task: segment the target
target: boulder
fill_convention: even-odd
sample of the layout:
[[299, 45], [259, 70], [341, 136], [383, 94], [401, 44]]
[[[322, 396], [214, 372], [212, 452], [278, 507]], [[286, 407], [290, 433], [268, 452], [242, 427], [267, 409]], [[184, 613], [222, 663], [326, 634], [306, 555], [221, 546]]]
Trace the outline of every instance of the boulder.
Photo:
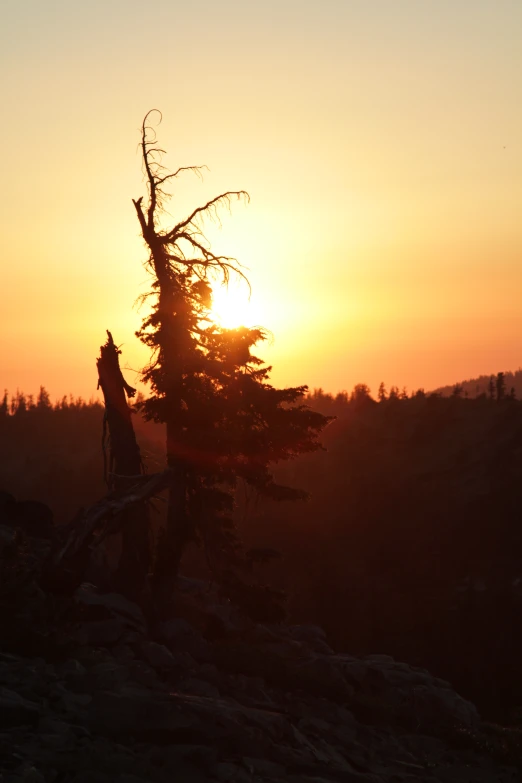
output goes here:
[[15, 691], [4, 687], [0, 687], [0, 728], [11, 728], [16, 726], [27, 725], [35, 726], [38, 722], [40, 718], [41, 712], [39, 705], [25, 698]]
[[147, 626], [144, 615], [139, 606], [117, 593], [100, 593], [90, 584], [84, 583], [75, 591], [74, 599], [79, 608], [83, 610], [84, 615], [93, 619], [116, 618], [125, 625], [134, 629], [139, 633], [145, 633]]
[[292, 667], [290, 681], [293, 685], [316, 695], [325, 697], [337, 702], [345, 703], [350, 701], [353, 696], [354, 689], [346, 680], [341, 669], [337, 666], [332, 656], [316, 656], [297, 663]]
[[224, 783], [253, 783], [253, 778], [252, 774], [249, 774], [244, 767], [228, 762], [224, 762], [216, 764], [215, 774], [218, 780]]
[[293, 625], [288, 627], [288, 634], [293, 638], [299, 641], [305, 642], [311, 645], [318, 642], [322, 643], [326, 643], [326, 633], [320, 626], [314, 625]]
[[374, 655], [366, 658], [358, 659], [348, 656], [332, 656], [332, 660], [340, 667], [345, 678], [354, 685], [356, 703], [360, 714], [367, 719], [407, 725], [420, 732], [443, 732], [459, 727], [476, 728], [480, 721], [476, 707], [456, 693], [448, 683], [434, 677], [424, 670], [396, 662], [389, 656]]
[[173, 610], [176, 618], [185, 620], [207, 639], [212, 640], [227, 638], [238, 638], [252, 623], [229, 601], [223, 602], [218, 595], [216, 587], [202, 581], [179, 577], [178, 582], [178, 589], [173, 598]]
[[182, 709], [182, 705], [171, 699], [152, 694], [146, 691], [128, 687], [120, 692], [101, 691], [94, 694], [89, 713], [89, 723], [93, 731], [110, 736], [132, 736], [143, 740], [147, 738], [162, 742], [181, 732], [195, 727], [197, 722], [193, 716], [188, 714]]
[[24, 761], [14, 770], [12, 776], [6, 779], [6, 783], [46, 783], [45, 777], [39, 769], [30, 761]]
[[144, 640], [139, 647], [140, 656], [157, 671], [162, 672], [189, 670], [195, 666], [195, 662], [188, 653], [182, 652], [171, 652], [167, 647], [156, 642]]
[[240, 614], [231, 604], [212, 604], [208, 603], [202, 612], [203, 634], [208, 640], [214, 640], [228, 638], [238, 638], [251, 626], [251, 622]]
[[55, 690], [55, 706], [59, 709], [61, 713], [66, 715], [67, 719], [83, 725], [86, 720], [87, 711], [92, 700], [92, 698], [89, 694], [85, 693], [80, 694], [71, 692], [62, 687]]
[[176, 743], [161, 749], [156, 758], [156, 763], [164, 764], [166, 769], [171, 772], [179, 775], [180, 766], [184, 764], [191, 764], [200, 769], [211, 773], [215, 766], [218, 756], [217, 750], [213, 747], [209, 745], [183, 744]]
[[74, 659], [69, 659], [58, 667], [58, 674], [64, 681], [69, 689], [76, 691], [83, 691], [86, 686], [86, 668], [78, 661]]
[[197, 629], [184, 619], [180, 618], [175, 618], [163, 623], [160, 628], [160, 637], [171, 650], [187, 652], [198, 662], [205, 663], [212, 660], [212, 656], [211, 649], [207, 641]]
[[160, 685], [160, 680], [156, 671], [143, 661], [135, 660], [130, 662], [129, 663], [129, 668], [130, 680], [139, 685], [152, 690], [157, 689]]
[[129, 678], [129, 669], [124, 665], [122, 665], [116, 661], [102, 662], [91, 668], [88, 674], [88, 686], [91, 691], [106, 690], [118, 690]]
[[194, 678], [189, 678], [182, 681], [177, 687], [178, 692], [182, 693], [219, 699], [220, 697], [220, 692], [217, 687], [212, 685], [207, 681]]
[[126, 625], [117, 618], [104, 620], [92, 621], [79, 624], [75, 629], [70, 632], [71, 637], [79, 644], [91, 647], [105, 647], [109, 648], [117, 644], [122, 638], [126, 630]]
[[283, 779], [286, 771], [282, 765], [272, 762], [263, 758], [243, 757], [241, 760], [242, 765], [255, 780], [263, 779], [274, 780]]

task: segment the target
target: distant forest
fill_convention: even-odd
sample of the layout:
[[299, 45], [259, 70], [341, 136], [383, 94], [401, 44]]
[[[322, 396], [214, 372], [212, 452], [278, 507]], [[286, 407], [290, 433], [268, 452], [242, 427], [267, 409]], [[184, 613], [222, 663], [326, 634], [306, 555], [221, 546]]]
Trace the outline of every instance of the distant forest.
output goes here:
[[[104, 405], [97, 400], [65, 395], [53, 402], [45, 387], [41, 386], [37, 396], [18, 390], [12, 395], [5, 389], [0, 408], [0, 487], [8, 488], [22, 499], [39, 499], [49, 504], [59, 525], [68, 522], [80, 505], [91, 503], [105, 492], [102, 452], [107, 446], [102, 444]], [[384, 439], [398, 436], [390, 431], [393, 421], [405, 419], [416, 443], [437, 434], [438, 422], [443, 410], [464, 412], [473, 420], [476, 415], [496, 416], [505, 410], [504, 404], [498, 412], [487, 403], [512, 403], [522, 398], [522, 369], [514, 373], [499, 373], [495, 376], [484, 376], [427, 392], [421, 389], [408, 393], [407, 388], [387, 387], [382, 382], [374, 397], [366, 384], [357, 384], [350, 392], [328, 393], [319, 388], [307, 393], [303, 401], [307, 405], [325, 415], [335, 417], [322, 439], [329, 446], [341, 437], [341, 423], [348, 419], [354, 425], [369, 415]], [[144, 419], [137, 411], [143, 399], [138, 392], [133, 409], [133, 422], [145, 465], [150, 472], [161, 469], [165, 435], [163, 426]], [[307, 459], [302, 458], [294, 465], [284, 467], [291, 472], [290, 482], [299, 482]], [[325, 456], [321, 453], [307, 458], [325, 465]], [[448, 409], [444, 397], [451, 397], [455, 406]], [[460, 436], [458, 429], [452, 432], [456, 444]], [[456, 406], [456, 400], [477, 405]], [[363, 449], [362, 437], [358, 434], [357, 439]], [[521, 410], [518, 403], [513, 410]]]

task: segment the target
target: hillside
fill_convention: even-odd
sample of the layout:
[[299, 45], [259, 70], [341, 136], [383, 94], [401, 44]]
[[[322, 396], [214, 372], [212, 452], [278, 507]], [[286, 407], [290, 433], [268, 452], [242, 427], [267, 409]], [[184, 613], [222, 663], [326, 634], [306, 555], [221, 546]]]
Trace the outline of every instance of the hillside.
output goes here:
[[[484, 394], [488, 396], [491, 378], [495, 381], [497, 373], [491, 376], [483, 375], [473, 379], [456, 381], [454, 384], [440, 387], [433, 391], [444, 396], [449, 396], [454, 392], [455, 386], [461, 387], [463, 396], [474, 398]], [[504, 376], [507, 394], [510, 394], [513, 388], [515, 396], [520, 400], [522, 397], [522, 368], [515, 371], [508, 371], [504, 372]]]

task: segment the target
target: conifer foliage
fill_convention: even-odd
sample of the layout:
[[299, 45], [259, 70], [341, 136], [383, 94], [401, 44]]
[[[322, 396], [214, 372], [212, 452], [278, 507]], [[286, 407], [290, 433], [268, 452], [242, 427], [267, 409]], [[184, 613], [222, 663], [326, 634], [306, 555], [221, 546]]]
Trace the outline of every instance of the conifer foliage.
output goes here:
[[153, 306], [137, 335], [152, 351], [151, 361], [142, 373], [152, 392], [142, 406], [145, 417], [166, 424], [166, 460], [171, 472], [167, 524], [155, 562], [155, 586], [168, 596], [174, 582], [185, 546], [191, 540], [201, 540], [216, 578], [238, 562], [240, 546], [233, 525], [234, 491], [241, 480], [258, 492], [276, 499], [301, 499], [307, 493], [274, 483], [269, 465], [321, 448], [317, 437], [329, 419], [300, 402], [308, 387], [276, 389], [269, 382], [270, 369], [252, 351], [266, 336], [261, 328], [222, 329], [212, 320], [212, 282], [227, 283], [231, 275], [246, 277], [236, 259], [214, 253], [203, 232], [204, 220], [216, 216], [220, 207], [229, 207], [233, 200], [250, 200], [245, 190], [222, 193], [167, 229], [160, 227], [160, 215], [169, 190], [185, 172], [201, 173], [201, 166], [187, 166], [170, 173], [160, 163], [164, 151], [158, 147], [151, 121], [155, 111], [147, 113], [142, 125], [141, 146], [147, 193], [146, 203], [142, 197], [133, 201], [149, 256], [147, 264], [152, 274]]

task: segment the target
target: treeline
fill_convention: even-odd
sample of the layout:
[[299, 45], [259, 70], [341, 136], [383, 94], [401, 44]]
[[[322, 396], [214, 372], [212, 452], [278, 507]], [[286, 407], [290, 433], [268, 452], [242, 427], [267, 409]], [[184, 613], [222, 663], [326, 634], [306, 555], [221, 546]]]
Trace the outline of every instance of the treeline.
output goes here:
[[449, 396], [454, 393], [455, 388], [460, 389], [460, 393], [464, 396], [474, 398], [484, 395], [490, 397], [495, 396], [499, 380], [506, 396], [522, 398], [522, 368], [514, 372], [510, 371], [499, 373], [495, 375], [482, 375], [472, 379], [461, 381], [456, 384], [439, 387], [434, 391], [444, 396]]
[[374, 398], [369, 385], [362, 383], [356, 384], [351, 392], [343, 391], [333, 395], [318, 387], [307, 395], [306, 402], [313, 408], [325, 414], [344, 418], [348, 412], [368, 405], [402, 402], [410, 400], [422, 401], [428, 398], [434, 399], [448, 396], [472, 400], [482, 400], [487, 399], [499, 402], [505, 400], [514, 400], [522, 396], [522, 370], [515, 373], [500, 372], [495, 375], [474, 380], [461, 382], [429, 392], [421, 388], [410, 391], [405, 387], [400, 388], [393, 385], [388, 388], [382, 381]]
[[38, 394], [36, 396], [32, 394], [26, 394], [18, 389], [15, 394], [9, 394], [8, 390], [4, 390], [3, 398], [0, 404], [0, 417], [20, 415], [30, 412], [57, 411], [61, 411], [70, 409], [77, 410], [88, 408], [93, 408], [99, 411], [103, 408], [100, 402], [92, 398], [87, 402], [80, 396], [75, 398], [73, 395], [65, 395], [53, 403], [48, 392], [44, 386], [40, 386]]
[[[381, 403], [412, 399], [423, 399], [427, 397], [442, 397], [451, 396], [469, 399], [482, 399], [487, 398], [499, 401], [507, 398], [512, 399], [522, 398], [522, 369], [515, 372], [500, 372], [495, 375], [483, 376], [442, 387], [428, 393], [422, 388], [408, 391], [406, 387], [391, 386], [388, 388], [382, 381], [375, 397], [367, 384], [359, 383], [354, 386], [351, 392], [344, 390], [334, 394], [317, 388], [305, 395], [305, 403], [316, 410], [331, 415], [341, 415], [348, 409], [375, 402]], [[91, 408], [97, 411], [103, 409], [102, 403], [92, 397], [87, 402], [82, 396], [64, 395], [53, 403], [45, 386], [40, 386], [38, 394], [26, 394], [18, 389], [14, 395], [5, 390], [0, 406], [0, 417], [19, 415], [27, 412]], [[139, 391], [135, 403], [135, 409], [143, 402], [144, 396]]]

